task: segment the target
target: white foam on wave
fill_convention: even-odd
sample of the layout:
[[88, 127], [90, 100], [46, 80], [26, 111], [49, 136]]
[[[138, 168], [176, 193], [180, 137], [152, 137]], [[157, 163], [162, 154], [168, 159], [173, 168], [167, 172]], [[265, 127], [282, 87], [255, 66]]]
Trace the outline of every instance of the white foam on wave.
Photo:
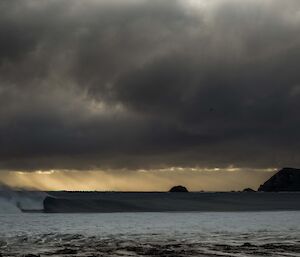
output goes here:
[[39, 210], [43, 209], [43, 201], [47, 195], [46, 193], [37, 191], [18, 190], [14, 190], [6, 186], [0, 185], [0, 213], [14, 213], [21, 212], [21, 209], [32, 210]]
[[14, 202], [12, 202], [9, 200], [2, 198], [0, 198], [0, 213], [6, 213], [4, 214], [15, 213], [20, 213], [21, 211], [16, 205]]

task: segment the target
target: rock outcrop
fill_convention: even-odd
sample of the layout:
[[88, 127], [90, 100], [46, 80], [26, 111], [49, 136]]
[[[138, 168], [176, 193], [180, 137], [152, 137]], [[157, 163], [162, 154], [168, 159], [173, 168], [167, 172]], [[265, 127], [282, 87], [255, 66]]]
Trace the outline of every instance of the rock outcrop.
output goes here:
[[242, 191], [245, 192], [257, 192], [251, 188], [246, 188]]
[[187, 188], [181, 185], [177, 185], [179, 186], [175, 186], [170, 189], [169, 192], [188, 192]]
[[283, 168], [274, 175], [262, 185], [259, 187], [258, 191], [271, 192], [289, 191], [291, 192], [300, 191], [300, 169], [290, 168]]

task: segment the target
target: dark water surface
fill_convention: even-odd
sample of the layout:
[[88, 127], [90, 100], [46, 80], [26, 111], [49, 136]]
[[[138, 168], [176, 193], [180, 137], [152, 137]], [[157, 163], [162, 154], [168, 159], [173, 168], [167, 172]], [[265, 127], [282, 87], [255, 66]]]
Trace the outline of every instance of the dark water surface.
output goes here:
[[300, 256], [300, 211], [280, 211], [278, 212], [201, 212], [179, 213], [115, 213], [81, 214], [46, 214], [40, 213], [28, 214], [20, 213], [0, 214], [0, 256], [25, 256], [29, 254], [44, 256], [185, 256]]

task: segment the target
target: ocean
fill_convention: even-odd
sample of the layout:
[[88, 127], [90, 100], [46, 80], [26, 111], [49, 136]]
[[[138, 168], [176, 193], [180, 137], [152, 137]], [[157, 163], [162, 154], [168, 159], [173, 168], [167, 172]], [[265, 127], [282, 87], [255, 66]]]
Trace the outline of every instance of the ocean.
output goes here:
[[156, 212], [148, 213], [121, 213], [69, 214], [21, 213], [16, 212], [0, 213], [0, 256], [82, 256], [178, 256], [278, 256], [300, 256], [300, 211], [271, 211], [267, 212], [186, 212], [160, 213]]

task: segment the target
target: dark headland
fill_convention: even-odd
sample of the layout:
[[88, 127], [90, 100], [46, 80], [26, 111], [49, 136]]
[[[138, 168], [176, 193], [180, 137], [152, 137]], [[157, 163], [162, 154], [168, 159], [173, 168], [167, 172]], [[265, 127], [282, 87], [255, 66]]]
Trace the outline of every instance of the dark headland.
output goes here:
[[271, 192], [300, 192], [300, 169], [290, 168], [283, 168], [278, 172], [274, 175], [262, 185], [259, 187], [258, 191]]
[[[190, 192], [183, 186], [176, 186], [171, 188], [169, 192], [48, 192], [49, 196], [44, 199], [44, 212], [50, 213], [65, 212], [141, 212], [204, 211], [263, 211], [286, 210], [300, 210], [300, 192], [299, 179], [300, 169], [284, 168], [277, 173], [259, 187], [259, 193], [249, 188], [241, 192]], [[285, 193], [277, 193], [281, 191]]]

